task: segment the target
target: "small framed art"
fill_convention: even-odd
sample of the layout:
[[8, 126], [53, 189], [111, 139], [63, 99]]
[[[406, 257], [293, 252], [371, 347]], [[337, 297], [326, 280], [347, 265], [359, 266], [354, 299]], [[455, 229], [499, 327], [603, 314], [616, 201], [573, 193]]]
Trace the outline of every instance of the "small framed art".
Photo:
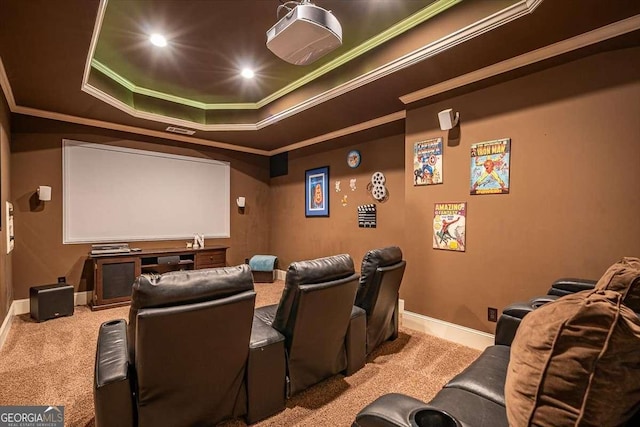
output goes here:
[[329, 166], [317, 168], [305, 171], [305, 217], [329, 217], [329, 194], [328, 190], [329, 182]]

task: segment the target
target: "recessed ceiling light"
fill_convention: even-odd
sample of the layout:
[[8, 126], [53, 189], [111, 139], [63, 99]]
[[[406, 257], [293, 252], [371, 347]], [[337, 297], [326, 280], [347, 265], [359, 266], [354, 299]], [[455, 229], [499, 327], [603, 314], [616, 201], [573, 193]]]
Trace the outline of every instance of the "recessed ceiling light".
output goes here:
[[255, 74], [254, 71], [248, 68], [244, 68], [241, 72], [242, 77], [249, 79], [253, 78]]
[[153, 45], [160, 47], [165, 47], [167, 44], [166, 38], [160, 34], [155, 33], [150, 36], [150, 40]]

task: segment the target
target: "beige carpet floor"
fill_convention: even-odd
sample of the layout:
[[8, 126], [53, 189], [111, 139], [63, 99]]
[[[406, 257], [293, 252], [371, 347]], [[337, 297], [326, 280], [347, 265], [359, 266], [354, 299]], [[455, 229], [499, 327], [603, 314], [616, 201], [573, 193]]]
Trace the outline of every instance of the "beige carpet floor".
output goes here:
[[[98, 328], [102, 322], [128, 316], [128, 306], [93, 312], [87, 307], [76, 307], [74, 316], [36, 323], [26, 314], [15, 317], [6, 341], [0, 352], [0, 405], [65, 405], [65, 425], [77, 427], [94, 426], [92, 387], [95, 351]], [[398, 339], [384, 344], [368, 357], [366, 366], [350, 377], [337, 375], [289, 399], [285, 411], [254, 425], [261, 426], [350, 426], [357, 412], [380, 395], [391, 392], [405, 393], [426, 401], [430, 400], [448, 380], [463, 369], [479, 355], [478, 351], [402, 327]], [[272, 284], [256, 284], [257, 297], [256, 306], [262, 306], [278, 302], [282, 291], [283, 281]], [[226, 427], [246, 426], [242, 420], [232, 420], [222, 424]]]

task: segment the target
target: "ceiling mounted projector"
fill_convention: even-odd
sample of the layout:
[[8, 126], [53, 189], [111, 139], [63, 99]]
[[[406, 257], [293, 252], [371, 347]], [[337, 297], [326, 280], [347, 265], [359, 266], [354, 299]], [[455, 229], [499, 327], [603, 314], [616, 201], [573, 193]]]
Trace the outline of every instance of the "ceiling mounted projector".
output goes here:
[[312, 4], [307, 0], [300, 2], [288, 2], [280, 6], [287, 8], [287, 4], [292, 3], [297, 5], [267, 31], [267, 47], [278, 57], [292, 64], [299, 65], [306, 65], [315, 61], [338, 47], [342, 45], [342, 29], [338, 20], [331, 12]]

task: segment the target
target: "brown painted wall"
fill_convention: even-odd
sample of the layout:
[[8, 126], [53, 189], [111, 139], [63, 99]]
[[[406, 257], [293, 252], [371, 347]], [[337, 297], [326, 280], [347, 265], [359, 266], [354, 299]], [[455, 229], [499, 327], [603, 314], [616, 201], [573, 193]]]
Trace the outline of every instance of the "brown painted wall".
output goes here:
[[[640, 73], [640, 48], [597, 55], [426, 106], [412, 108], [407, 111], [406, 132], [396, 129], [391, 136], [372, 133], [365, 138], [358, 135], [289, 153], [289, 175], [269, 180], [265, 158], [204, 148], [151, 145], [157, 140], [24, 117], [13, 122], [11, 165], [11, 195], [16, 207], [16, 248], [13, 254], [13, 279], [15, 299], [26, 298], [29, 286], [49, 282], [65, 274], [78, 290], [86, 289], [79, 276], [89, 245], [62, 245], [61, 188], [61, 138], [108, 143], [125, 140], [128, 146], [229, 160], [232, 166], [232, 197], [247, 196], [247, 209], [244, 216], [233, 210], [228, 264], [235, 264], [254, 253], [265, 252], [277, 255], [284, 270], [291, 261], [342, 253], [352, 254], [357, 266], [366, 250], [395, 243], [403, 248], [408, 265], [401, 291], [407, 310], [491, 333], [495, 325], [486, 321], [486, 306], [501, 308], [511, 302], [545, 292], [552, 280], [562, 276], [599, 277], [606, 267], [623, 256], [640, 256], [640, 223], [637, 219], [640, 204], [638, 160], [640, 156]], [[469, 197], [469, 145], [502, 137], [512, 138], [511, 194]], [[445, 150], [444, 185], [413, 187], [412, 161], [413, 143], [427, 138], [448, 135], [438, 129], [437, 112], [451, 106], [462, 114], [459, 139], [451, 137]], [[468, 201], [467, 252], [457, 253], [431, 249], [433, 204], [440, 201]], [[330, 218], [304, 218], [304, 170], [330, 165]], [[378, 229], [358, 229], [356, 206], [375, 202], [365, 189], [373, 172], [379, 170], [385, 173], [390, 196], [387, 202], [378, 204]], [[29, 202], [37, 185], [53, 185], [53, 199], [40, 211], [31, 210]], [[345, 164], [348, 150], [360, 149], [363, 163], [355, 170]], [[357, 191], [349, 190], [349, 179], [357, 178]], [[6, 177], [5, 159], [2, 163], [3, 199]], [[161, 242], [147, 245], [166, 246], [183, 242]], [[341, 180], [341, 192], [335, 192], [335, 180]], [[346, 194], [347, 206], [340, 204]]]
[[13, 300], [12, 277], [12, 254], [6, 254], [6, 242], [7, 222], [5, 202], [10, 199], [10, 138], [11, 134], [9, 109], [3, 92], [0, 88], [0, 216], [1, 220], [0, 245], [0, 325], [3, 322], [10, 307]]
[[[461, 113], [460, 138], [445, 148], [443, 185], [413, 188], [411, 166], [405, 170], [406, 224], [404, 246], [408, 266], [401, 291], [407, 310], [491, 333], [495, 325], [486, 321], [488, 306], [500, 308], [511, 302], [545, 293], [552, 281], [560, 276], [598, 278], [608, 266], [623, 256], [640, 256], [640, 193], [637, 186], [640, 181], [640, 47], [601, 54], [431, 105], [408, 111], [406, 125], [405, 163], [411, 165], [413, 144], [428, 137], [448, 136], [438, 128], [437, 111], [452, 107]], [[507, 195], [469, 195], [470, 144], [504, 137], [511, 137], [511, 192]], [[432, 250], [432, 222], [434, 202], [467, 201], [467, 249], [465, 253]]]
[[[52, 283], [60, 276], [66, 276], [68, 282], [74, 285], [77, 291], [84, 291], [91, 287], [82, 277], [84, 262], [90, 249], [90, 244], [62, 245], [62, 157], [61, 142], [63, 138], [116, 145], [197, 157], [202, 157], [231, 162], [231, 193], [232, 201], [238, 196], [246, 196], [247, 206], [243, 214], [239, 213], [233, 201], [231, 209], [231, 239], [208, 239], [205, 244], [224, 244], [230, 247], [227, 253], [227, 265], [241, 264], [247, 256], [268, 251], [269, 229], [268, 225], [270, 212], [268, 159], [264, 157], [198, 146], [179, 146], [166, 141], [88, 127], [26, 117], [16, 116], [12, 138], [12, 161], [11, 188], [15, 210], [15, 222], [16, 242], [13, 257], [14, 270], [13, 285], [15, 299], [27, 298], [30, 286]], [[136, 242], [136, 246], [143, 248], [172, 248], [185, 246], [186, 241]], [[52, 200], [43, 204], [34, 204], [37, 185], [50, 185], [52, 189]], [[153, 200], [131, 201], [152, 206]]]
[[[394, 244], [402, 246], [404, 223], [404, 134], [397, 135], [351, 145], [344, 142], [341, 147], [323, 151], [313, 148], [298, 150], [289, 154], [289, 166], [288, 175], [271, 179], [271, 205], [273, 210], [271, 225], [272, 238], [270, 247], [273, 254], [278, 256], [281, 269], [285, 270], [290, 262], [348, 252], [353, 258], [357, 270], [365, 252], [371, 248]], [[328, 165], [330, 168], [330, 217], [305, 218], [305, 199], [304, 186], [305, 170]], [[382, 171], [385, 175], [389, 197], [385, 203], [377, 203], [366, 189], [374, 171]], [[358, 228], [357, 205], [376, 203], [377, 207], [377, 228]], [[353, 149], [358, 149], [362, 156], [361, 166], [352, 170], [346, 163], [347, 153]], [[356, 178], [356, 191], [350, 190], [350, 180]], [[340, 192], [335, 191], [335, 181], [340, 180]], [[347, 196], [347, 206], [342, 205], [343, 196]]]

